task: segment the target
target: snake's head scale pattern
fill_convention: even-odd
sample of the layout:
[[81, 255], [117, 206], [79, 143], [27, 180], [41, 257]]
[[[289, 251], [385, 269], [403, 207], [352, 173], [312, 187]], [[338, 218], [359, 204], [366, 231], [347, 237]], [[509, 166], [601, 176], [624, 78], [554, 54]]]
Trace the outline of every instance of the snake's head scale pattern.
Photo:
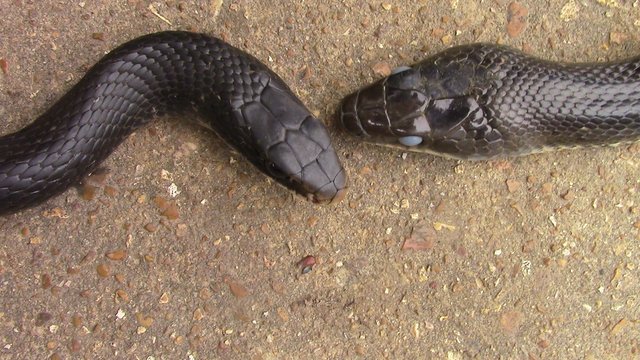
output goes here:
[[283, 185], [292, 189], [316, 203], [328, 203], [340, 201], [346, 193], [347, 177], [332, 146], [328, 132], [320, 120], [311, 115], [302, 103], [288, 91], [280, 81], [272, 78], [265, 86], [257, 100], [243, 105], [235, 114], [246, 121], [246, 141], [255, 145], [255, 157], [250, 159], [257, 167]]
[[391, 143], [397, 143], [398, 137], [427, 135], [431, 128], [426, 116], [425, 110], [431, 99], [420, 89], [422, 84], [421, 76], [419, 70], [406, 68], [352, 94], [345, 98], [340, 108], [340, 121], [347, 130], [359, 136], [376, 142]]

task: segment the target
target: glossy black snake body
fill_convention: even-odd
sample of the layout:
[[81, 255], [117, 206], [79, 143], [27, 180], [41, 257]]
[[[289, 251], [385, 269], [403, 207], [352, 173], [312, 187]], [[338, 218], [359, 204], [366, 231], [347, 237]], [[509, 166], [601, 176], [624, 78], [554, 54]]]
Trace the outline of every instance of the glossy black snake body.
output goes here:
[[487, 44], [472, 44], [451, 48], [435, 55], [409, 68], [403, 69], [345, 98], [340, 108], [340, 119], [345, 128], [368, 141], [460, 159], [490, 159], [498, 157], [523, 155], [553, 149], [635, 142], [640, 138], [640, 57], [617, 62], [594, 64], [568, 64], [545, 61], [506, 47]]
[[310, 113], [279, 77], [258, 60], [218, 39], [204, 35], [185, 32], [163, 32], [140, 37], [119, 47], [104, 57], [67, 93], [33, 123], [18, 132], [0, 137], [0, 213], [9, 213], [38, 203], [60, 193], [92, 171], [132, 132], [156, 116], [168, 113], [195, 112], [205, 126], [210, 127], [261, 170], [282, 184], [317, 202], [337, 201], [346, 193], [346, 175], [332, 146], [324, 125]]

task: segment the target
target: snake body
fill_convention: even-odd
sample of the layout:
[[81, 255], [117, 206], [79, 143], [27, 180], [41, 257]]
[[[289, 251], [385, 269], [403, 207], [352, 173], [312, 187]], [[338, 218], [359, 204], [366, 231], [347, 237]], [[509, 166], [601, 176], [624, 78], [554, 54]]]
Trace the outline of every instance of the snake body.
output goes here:
[[280, 183], [318, 203], [336, 201], [344, 196], [347, 180], [324, 125], [313, 116], [280, 78], [254, 57], [218, 39], [201, 34], [174, 31], [151, 34], [130, 41], [113, 50], [92, 67], [80, 81], [34, 122], [18, 132], [0, 137], [0, 214], [6, 214], [37, 204], [63, 191], [79, 181], [98, 166], [128, 135], [157, 116], [169, 113], [195, 112], [203, 125], [211, 128], [259, 169]]
[[480, 160], [522, 155], [550, 150], [588, 146], [630, 143], [640, 139], [640, 56], [619, 62], [571, 64], [546, 61], [503, 46], [487, 44], [471, 44], [450, 48], [410, 67], [397, 72], [346, 97], [340, 108], [341, 123], [346, 129], [370, 142], [400, 147], [409, 150], [426, 152], [451, 158]]

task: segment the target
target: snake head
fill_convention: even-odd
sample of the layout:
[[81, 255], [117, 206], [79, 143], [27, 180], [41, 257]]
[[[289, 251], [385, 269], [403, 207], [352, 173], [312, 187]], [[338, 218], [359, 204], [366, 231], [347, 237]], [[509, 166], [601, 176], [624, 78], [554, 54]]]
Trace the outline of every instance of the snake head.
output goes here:
[[[233, 112], [242, 134], [236, 136], [236, 144], [231, 144], [244, 153], [254, 165], [281, 184], [316, 203], [334, 203], [339, 201], [345, 196], [347, 187], [347, 176], [331, 143], [329, 135], [323, 123], [311, 114], [301, 102], [278, 80], [272, 78], [254, 101], [245, 102]], [[253, 151], [246, 151], [249, 146]]]
[[430, 126], [425, 114], [430, 98], [422, 90], [422, 79], [419, 69], [403, 68], [397, 72], [348, 96], [343, 100], [340, 110], [340, 120], [344, 128], [355, 135], [366, 138], [370, 141], [380, 143], [394, 144], [398, 142], [398, 138], [422, 136], [430, 131]]
[[485, 136], [488, 130], [487, 117], [474, 96], [469, 95], [470, 83], [467, 69], [417, 65], [413, 67], [405, 67], [385, 78], [346, 97], [342, 103], [340, 111], [340, 121], [346, 130], [371, 142], [407, 150], [427, 152], [445, 156], [454, 157], [460, 154], [473, 153], [476, 145], [475, 138]]

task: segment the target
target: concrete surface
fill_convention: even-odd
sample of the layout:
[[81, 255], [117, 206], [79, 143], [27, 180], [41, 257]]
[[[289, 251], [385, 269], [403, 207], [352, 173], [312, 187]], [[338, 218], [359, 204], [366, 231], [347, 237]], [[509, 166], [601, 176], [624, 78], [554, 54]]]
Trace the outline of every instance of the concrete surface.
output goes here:
[[[496, 162], [459, 162], [362, 144], [332, 127], [335, 145], [351, 177], [351, 190], [345, 201], [334, 207], [316, 207], [270, 182], [208, 132], [182, 119], [162, 118], [132, 136], [106, 161], [104, 173], [36, 208], [0, 218], [0, 358], [257, 359], [431, 358], [590, 359], [640, 357], [639, 265], [640, 215], [640, 146], [631, 146], [552, 153]], [[523, 1], [515, 6], [507, 1], [262, 1], [53, 1], [3, 0], [0, 27], [0, 58], [5, 59], [6, 73], [0, 72], [0, 134], [6, 134], [24, 127], [61, 95], [110, 48], [139, 35], [166, 29], [188, 29], [217, 35], [263, 60], [284, 78], [310, 108], [330, 124], [340, 98], [379, 77], [376, 72], [415, 61], [451, 45], [480, 41], [505, 43], [547, 59], [570, 61], [599, 61], [623, 58], [640, 53], [640, 6], [637, 1]], [[304, 275], [298, 262], [309, 254], [318, 262]]]

